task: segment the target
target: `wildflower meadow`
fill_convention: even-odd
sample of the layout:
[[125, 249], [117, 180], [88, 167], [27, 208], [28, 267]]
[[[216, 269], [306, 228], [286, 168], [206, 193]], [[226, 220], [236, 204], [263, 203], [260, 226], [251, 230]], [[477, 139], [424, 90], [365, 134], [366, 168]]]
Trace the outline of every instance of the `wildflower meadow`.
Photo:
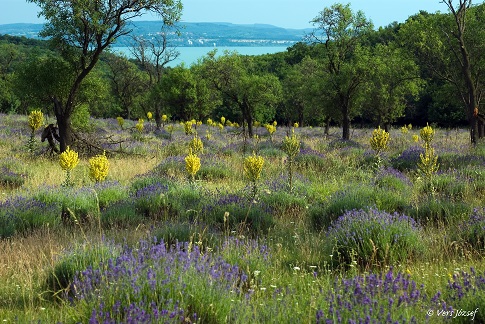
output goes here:
[[63, 154], [55, 154], [39, 137], [49, 117], [36, 110], [29, 116], [0, 114], [0, 320], [4, 323], [459, 323], [485, 323], [485, 143], [469, 144], [469, 130], [438, 128], [433, 125], [397, 126], [388, 130], [368, 128], [353, 129], [350, 142], [339, 140], [340, 130], [333, 127], [326, 136], [323, 128], [254, 123], [254, 137], [245, 136], [242, 127], [219, 116], [218, 120], [173, 122], [166, 114], [159, 130], [151, 121], [151, 113], [144, 119], [89, 119], [89, 136], [97, 142], [75, 141]]

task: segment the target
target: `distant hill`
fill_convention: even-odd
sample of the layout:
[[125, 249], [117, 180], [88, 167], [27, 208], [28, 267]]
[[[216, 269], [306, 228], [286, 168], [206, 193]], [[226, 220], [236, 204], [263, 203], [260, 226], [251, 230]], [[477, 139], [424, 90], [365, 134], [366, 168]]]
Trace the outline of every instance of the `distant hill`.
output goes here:
[[[222, 22], [218, 23], [196, 22], [185, 22], [178, 24], [180, 34], [172, 33], [170, 39], [172, 45], [184, 47], [219, 46], [290, 46], [302, 40], [305, 35], [309, 33], [312, 29], [287, 29], [271, 25], [261, 24], [242, 25]], [[38, 33], [42, 30], [43, 24], [31, 24], [19, 23], [17, 24], [4, 24], [0, 25], [0, 34], [6, 34], [14, 36], [24, 36], [30, 38], [39, 38]], [[162, 23], [157, 21], [137, 21], [131, 23], [133, 31], [133, 35], [149, 37], [161, 31]], [[114, 46], [129, 46], [130, 42], [130, 38], [125, 36], [120, 38]]]

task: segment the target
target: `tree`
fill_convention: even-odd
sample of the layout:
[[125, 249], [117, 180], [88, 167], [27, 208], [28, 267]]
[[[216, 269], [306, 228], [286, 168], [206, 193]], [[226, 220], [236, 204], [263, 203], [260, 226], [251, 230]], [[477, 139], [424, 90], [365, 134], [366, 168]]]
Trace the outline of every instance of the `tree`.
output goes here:
[[282, 89], [279, 79], [273, 75], [268, 73], [261, 73], [257, 74], [252, 68], [252, 59], [249, 57], [243, 57], [235, 53], [226, 52], [221, 57], [216, 57], [216, 51], [211, 51], [201, 62], [204, 77], [209, 81], [211, 86], [220, 92], [224, 101], [230, 105], [235, 105], [241, 114], [241, 120], [245, 129], [246, 125], [249, 136], [253, 137], [253, 120], [265, 121], [274, 118], [276, 105], [280, 102]]
[[369, 78], [365, 84], [363, 107], [366, 117], [369, 118], [378, 125], [383, 126], [385, 131], [389, 131], [390, 124], [398, 118], [402, 116], [407, 105], [408, 99], [418, 96], [421, 83], [418, 67], [413, 60], [406, 55], [405, 51], [391, 43], [387, 45], [377, 44], [367, 56], [366, 65], [370, 68], [368, 74]]
[[26, 0], [36, 4], [41, 8], [40, 13], [47, 21], [40, 35], [51, 39], [71, 68], [72, 79], [69, 83], [67, 95], [62, 96], [58, 93], [51, 94], [51, 100], [54, 105], [54, 109], [59, 129], [61, 151], [65, 151], [72, 141], [71, 117], [73, 113], [79, 90], [83, 81], [96, 65], [102, 52], [115, 42], [118, 37], [129, 34], [130, 30], [127, 23], [130, 19], [140, 16], [147, 11], [157, 13], [162, 19], [164, 24], [170, 25], [179, 20], [181, 15], [182, 5], [179, 0], [98, 0], [94, 1], [82, 0], [77, 1], [65, 0]]
[[452, 85], [457, 95], [463, 102], [470, 129], [470, 137], [471, 143], [476, 144], [479, 138], [484, 136], [483, 128], [479, 128], [478, 108], [484, 86], [483, 82], [484, 62], [483, 54], [485, 50], [485, 32], [483, 28], [485, 13], [485, 5], [473, 6], [471, 0], [445, 0], [441, 2], [448, 8], [449, 14], [435, 14], [431, 15], [424, 12], [410, 18], [402, 28], [400, 32], [422, 64], [438, 78]]
[[133, 118], [132, 111], [136, 102], [146, 88], [147, 78], [145, 73], [144, 75], [135, 64], [123, 57], [117, 56], [111, 56], [107, 61], [109, 69], [108, 79], [109, 78], [112, 91], [121, 110], [122, 117], [129, 119]]
[[308, 37], [309, 41], [315, 44], [324, 44], [325, 48], [325, 71], [329, 76], [327, 86], [331, 88], [336, 105], [340, 112], [342, 125], [342, 137], [345, 141], [350, 139], [350, 124], [352, 115], [357, 107], [354, 102], [365, 75], [365, 71], [357, 62], [356, 51], [363, 36], [372, 30], [372, 23], [366, 19], [365, 15], [360, 11], [354, 14], [350, 8], [349, 4], [343, 5], [338, 3], [321, 11], [318, 16], [311, 21], [316, 28]]
[[[148, 93], [150, 108], [146, 108], [145, 110], [153, 110], [155, 113], [155, 122], [158, 129], [159, 129], [162, 123], [161, 118], [161, 99], [158, 95], [160, 94], [160, 84], [164, 71], [169, 63], [177, 58], [180, 54], [176, 48], [170, 46], [169, 38], [170, 28], [176, 26], [162, 26], [162, 30], [154, 35], [153, 34], [149, 40], [143, 37], [133, 37], [133, 43], [132, 52], [138, 63], [146, 73], [149, 79], [145, 87]], [[179, 31], [175, 30], [176, 34]]]

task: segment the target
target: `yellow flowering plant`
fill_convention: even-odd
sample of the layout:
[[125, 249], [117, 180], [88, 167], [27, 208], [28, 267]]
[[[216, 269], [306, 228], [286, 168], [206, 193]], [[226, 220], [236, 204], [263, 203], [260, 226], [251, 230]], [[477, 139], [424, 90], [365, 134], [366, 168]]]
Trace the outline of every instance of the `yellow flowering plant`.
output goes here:
[[31, 135], [28, 144], [28, 148], [30, 152], [34, 152], [35, 135], [35, 131], [36, 131], [42, 127], [44, 122], [44, 118], [43, 113], [39, 110], [34, 110], [29, 114], [28, 121], [29, 127], [31, 130]]
[[153, 117], [153, 114], [151, 112], [147, 112], [147, 118], [150, 122]]
[[195, 175], [199, 170], [201, 165], [200, 158], [190, 150], [188, 155], [185, 158], [185, 162], [186, 170], [189, 175], [191, 177], [192, 183], [195, 179]]
[[244, 161], [244, 174], [252, 184], [253, 194], [253, 199], [256, 195], [257, 191], [257, 182], [261, 175], [264, 163], [264, 157], [256, 155], [253, 151], [253, 155], [247, 157]]
[[63, 184], [65, 186], [72, 186], [71, 177], [69, 176], [71, 176], [70, 172], [77, 166], [79, 162], [79, 158], [78, 153], [70, 149], [69, 145], [66, 150], [60, 154], [59, 159], [59, 163], [61, 167], [66, 173], [66, 178]]
[[273, 142], [273, 135], [276, 131], [276, 125], [274, 124], [275, 122], [272, 124], [266, 124], [265, 127], [268, 132], [269, 133], [271, 142]]
[[425, 142], [425, 146], [427, 144], [430, 144], [434, 137], [434, 134], [435, 132], [432, 127], [427, 124], [428, 125], [420, 130], [420, 135], [421, 139]]
[[44, 117], [43, 113], [39, 110], [35, 110], [31, 112], [28, 118], [28, 121], [30, 129], [34, 132], [41, 128], [44, 122]]
[[123, 117], [119, 116], [115, 119], [117, 119], [118, 125], [119, 125], [122, 130], [124, 125], [124, 121]]
[[201, 139], [196, 135], [195, 135], [193, 139], [190, 141], [189, 146], [192, 151], [195, 154], [202, 153], [203, 149], [203, 143]]
[[144, 119], [141, 119], [141, 117], [138, 121], [138, 122], [135, 126], [136, 129], [141, 133], [143, 132], [144, 128]]
[[388, 148], [388, 144], [389, 142], [390, 136], [389, 132], [387, 132], [379, 127], [373, 131], [372, 136], [370, 139], [370, 144], [375, 153], [376, 163], [375, 165], [377, 169], [379, 169], [381, 164], [381, 158], [380, 153]]
[[191, 120], [189, 121], [187, 121], [183, 123], [184, 130], [186, 135], [190, 135], [194, 133], [193, 132], [192, 125], [195, 123]]
[[431, 143], [434, 137], [435, 132], [433, 128], [427, 124], [428, 125], [420, 130], [420, 137], [424, 142], [424, 146], [425, 152], [420, 155], [420, 162], [418, 162], [418, 167], [421, 174], [423, 174], [426, 179], [430, 180], [434, 174], [438, 171], [439, 167], [438, 161], [438, 157], [435, 153], [434, 149], [431, 147]]
[[108, 174], [110, 164], [108, 159], [104, 151], [102, 155], [98, 155], [89, 159], [89, 176], [96, 182], [101, 182], [105, 180]]

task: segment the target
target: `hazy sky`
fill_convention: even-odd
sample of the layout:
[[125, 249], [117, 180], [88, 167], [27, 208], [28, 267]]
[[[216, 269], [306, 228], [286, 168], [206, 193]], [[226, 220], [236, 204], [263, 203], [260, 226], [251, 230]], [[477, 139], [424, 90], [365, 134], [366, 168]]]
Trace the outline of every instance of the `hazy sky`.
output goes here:
[[[385, 26], [394, 21], [403, 22], [411, 15], [417, 13], [421, 10], [425, 10], [431, 13], [438, 11], [446, 12], [446, 7], [438, 0], [363, 0], [341, 1], [311, 0], [182, 0], [184, 6], [183, 21], [190, 22], [226, 22], [247, 24], [260, 23], [270, 24], [288, 28], [303, 28], [312, 27], [309, 21], [316, 17], [324, 7], [328, 7], [337, 2], [350, 3], [353, 11], [362, 10], [368, 19], [372, 20], [375, 26]], [[37, 16], [38, 9], [35, 5], [24, 0], [0, 0], [0, 24], [23, 22], [23, 23], [42, 22]], [[147, 16], [145, 20], [154, 19]]]

